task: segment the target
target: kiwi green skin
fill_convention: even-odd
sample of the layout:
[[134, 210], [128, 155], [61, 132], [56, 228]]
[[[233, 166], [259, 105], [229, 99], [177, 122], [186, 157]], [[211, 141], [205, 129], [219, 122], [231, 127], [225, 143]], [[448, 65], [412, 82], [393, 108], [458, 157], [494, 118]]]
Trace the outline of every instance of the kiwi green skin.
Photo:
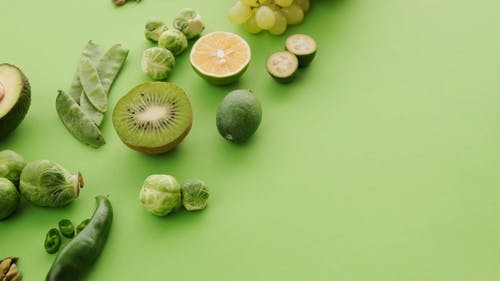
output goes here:
[[236, 82], [241, 78], [246, 71], [248, 67], [249, 63], [247, 63], [238, 73], [222, 78], [217, 78], [209, 76], [203, 73], [193, 65], [192, 66], [192, 67], [197, 74], [202, 78], [208, 82], [214, 85], [219, 86], [223, 86], [235, 83]]
[[225, 139], [237, 143], [242, 143], [248, 140], [257, 130], [262, 120], [262, 108], [260, 102], [251, 90], [245, 90], [243, 89], [230, 92], [222, 101], [219, 105], [216, 116], [216, 125], [219, 132]]
[[130, 148], [137, 151], [149, 154], [160, 154], [165, 153], [171, 150], [179, 144], [186, 137], [190, 130], [192, 126], [192, 120], [191, 123], [183, 132], [180, 136], [173, 141], [163, 146], [159, 147], [151, 147], [139, 146], [135, 146], [127, 142], [125, 139], [121, 139], [123, 143], [127, 145]]
[[7, 114], [0, 118], [0, 139], [1, 139], [8, 135], [16, 129], [24, 119], [28, 111], [31, 104], [31, 87], [29, 82], [27, 78], [23, 72], [16, 66], [11, 64], [3, 63], [0, 67], [5, 67], [5, 66], [14, 68], [21, 74], [21, 78], [22, 88], [17, 102]]

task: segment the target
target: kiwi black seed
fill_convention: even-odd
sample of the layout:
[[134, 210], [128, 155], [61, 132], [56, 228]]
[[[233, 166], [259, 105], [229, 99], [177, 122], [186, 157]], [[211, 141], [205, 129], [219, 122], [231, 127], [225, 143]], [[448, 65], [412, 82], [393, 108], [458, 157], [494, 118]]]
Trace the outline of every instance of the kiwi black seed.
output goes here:
[[191, 129], [193, 113], [189, 99], [184, 90], [174, 83], [168, 82], [146, 82], [137, 86], [119, 100], [113, 112], [113, 125], [119, 137], [126, 145], [135, 150], [151, 154], [157, 154], [169, 151], [182, 141]]

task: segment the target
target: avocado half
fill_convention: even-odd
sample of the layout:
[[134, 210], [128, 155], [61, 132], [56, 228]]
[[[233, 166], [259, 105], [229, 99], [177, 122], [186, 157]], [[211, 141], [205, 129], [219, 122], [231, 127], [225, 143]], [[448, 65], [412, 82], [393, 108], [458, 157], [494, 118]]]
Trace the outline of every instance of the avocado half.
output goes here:
[[31, 103], [31, 88], [28, 79], [20, 69], [14, 65], [3, 63], [5, 64], [0, 64], [0, 140], [16, 129], [23, 120], [27, 113]]

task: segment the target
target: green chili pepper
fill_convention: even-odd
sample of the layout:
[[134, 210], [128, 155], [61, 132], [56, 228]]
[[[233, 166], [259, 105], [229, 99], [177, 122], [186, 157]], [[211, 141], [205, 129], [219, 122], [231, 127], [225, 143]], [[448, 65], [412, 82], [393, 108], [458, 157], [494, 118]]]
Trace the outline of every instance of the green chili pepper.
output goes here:
[[88, 224], [90, 221], [90, 219], [86, 219], [80, 223], [77, 227], [76, 229], [77, 233], [81, 232]]
[[66, 219], [60, 220], [58, 224], [59, 230], [62, 234], [63, 235], [68, 238], [73, 238], [75, 233], [75, 230], [73, 225], [70, 220]]
[[46, 252], [50, 254], [56, 253], [59, 249], [61, 244], [61, 236], [57, 228], [53, 228], [48, 231], [48, 232], [46, 236], [45, 242], [44, 244]]
[[83, 274], [88, 272], [93, 264], [100, 254], [105, 244], [111, 227], [113, 216], [113, 210], [110, 202], [105, 196], [97, 196], [96, 199], [97, 206], [95, 211], [87, 226], [73, 239], [64, 247], [55, 259], [53, 264], [46, 277], [45, 281], [75, 281], [79, 280]]

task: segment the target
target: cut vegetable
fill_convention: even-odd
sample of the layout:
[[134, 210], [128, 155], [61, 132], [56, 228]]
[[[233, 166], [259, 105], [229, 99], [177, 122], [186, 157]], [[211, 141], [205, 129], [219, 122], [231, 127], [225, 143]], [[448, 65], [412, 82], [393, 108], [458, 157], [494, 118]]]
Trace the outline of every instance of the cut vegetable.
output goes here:
[[296, 71], [297, 73], [299, 63], [297, 57], [293, 54], [287, 51], [281, 51], [272, 54], [268, 59], [266, 63], [266, 68], [269, 74], [277, 81], [281, 83], [288, 83], [292, 81], [295, 77]]
[[196, 73], [209, 82], [216, 85], [227, 85], [235, 82], [241, 77], [248, 67], [251, 57], [251, 52], [250, 47], [244, 39], [233, 33], [219, 31], [213, 32], [202, 37], [193, 45], [190, 56], [192, 66]]
[[15, 66], [10, 64], [0, 64], [0, 139], [9, 134], [17, 128], [24, 119], [27, 113], [31, 103], [31, 89], [28, 80], [21, 70]]
[[285, 49], [290, 52], [296, 55], [299, 62], [299, 67], [304, 67], [309, 65], [314, 58], [317, 50], [317, 45], [315, 40], [311, 36], [303, 34], [295, 34], [287, 38], [285, 44]]

